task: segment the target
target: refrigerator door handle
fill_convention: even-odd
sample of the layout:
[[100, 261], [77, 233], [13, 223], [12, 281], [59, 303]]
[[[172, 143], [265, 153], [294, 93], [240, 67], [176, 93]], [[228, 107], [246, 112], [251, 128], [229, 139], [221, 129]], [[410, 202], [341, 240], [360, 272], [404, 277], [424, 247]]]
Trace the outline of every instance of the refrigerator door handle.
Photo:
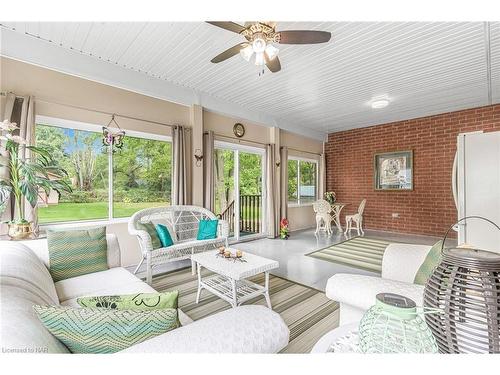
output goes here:
[[452, 190], [454, 202], [457, 209], [458, 211], [458, 199], [457, 195], [458, 185], [457, 176], [458, 168], [457, 164], [458, 158], [458, 152], [456, 152], [454, 158], [452, 170]]

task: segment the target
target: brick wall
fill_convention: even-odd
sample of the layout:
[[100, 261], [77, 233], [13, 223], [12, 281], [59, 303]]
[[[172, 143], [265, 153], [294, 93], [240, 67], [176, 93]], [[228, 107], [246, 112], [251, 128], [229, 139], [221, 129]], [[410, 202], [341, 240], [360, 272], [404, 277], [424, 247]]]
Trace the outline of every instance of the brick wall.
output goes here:
[[[338, 201], [351, 204], [343, 209], [342, 222], [344, 226], [344, 214], [356, 211], [358, 203], [364, 198], [368, 199], [364, 217], [365, 228], [419, 234], [424, 234], [441, 236], [444, 232], [457, 218], [457, 212], [454, 204], [451, 187], [452, 166], [456, 148], [456, 137], [458, 133], [482, 130], [489, 131], [500, 130], [500, 104], [364, 128], [329, 134], [326, 146], [327, 190], [336, 192]], [[414, 191], [374, 191], [373, 158], [375, 153], [408, 150], [413, 149], [414, 177]], [[399, 218], [392, 218], [392, 213], [399, 213]]]

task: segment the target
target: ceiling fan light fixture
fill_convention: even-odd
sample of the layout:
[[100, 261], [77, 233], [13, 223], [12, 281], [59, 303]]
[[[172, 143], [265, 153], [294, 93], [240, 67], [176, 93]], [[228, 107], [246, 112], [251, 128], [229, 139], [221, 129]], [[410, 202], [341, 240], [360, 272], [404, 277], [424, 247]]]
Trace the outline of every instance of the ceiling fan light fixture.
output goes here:
[[259, 36], [255, 38], [252, 43], [253, 51], [256, 53], [262, 53], [265, 51], [266, 47], [266, 41], [261, 37]]
[[268, 44], [265, 49], [265, 52], [269, 60], [273, 60], [278, 54], [279, 53], [279, 49], [270, 44]]
[[260, 65], [264, 65], [265, 61], [264, 54], [263, 52], [260, 52], [255, 54], [255, 65], [262, 66]]
[[240, 54], [246, 61], [250, 61], [251, 58], [254, 52], [252, 45], [249, 44], [244, 48], [240, 50]]

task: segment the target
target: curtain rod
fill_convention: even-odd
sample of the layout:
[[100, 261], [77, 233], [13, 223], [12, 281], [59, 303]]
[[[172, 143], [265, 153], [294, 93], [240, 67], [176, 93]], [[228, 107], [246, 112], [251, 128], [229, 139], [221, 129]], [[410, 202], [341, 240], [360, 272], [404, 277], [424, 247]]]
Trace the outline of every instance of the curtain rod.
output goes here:
[[[112, 116], [133, 120], [150, 123], [165, 126], [174, 127], [177, 125], [173, 125], [155, 121], [151, 120], [148, 120], [131, 116], [123, 115], [117, 113], [113, 113], [84, 107], [58, 102], [41, 99], [35, 97], [35, 102], [41, 102], [50, 104], [54, 104], [86, 111], [94, 112], [107, 115]], [[8, 92], [0, 92], [0, 96], [6, 96]], [[13, 93], [17, 98], [25, 98], [22, 96], [17, 95]], [[185, 127], [186, 130], [191, 128]]]
[[228, 136], [220, 134], [214, 132], [214, 136], [220, 138], [224, 138], [229, 140], [236, 141], [239, 143], [249, 143], [261, 146], [265, 146], [269, 143], [264, 143], [253, 141], [246, 140], [242, 139], [235, 138]]
[[321, 156], [321, 153], [317, 153], [306, 151], [301, 150], [285, 146], [281, 146], [283, 147], [280, 147], [280, 149], [284, 147], [287, 147], [288, 150], [290, 150], [302, 153], [306, 153], [312, 155]]

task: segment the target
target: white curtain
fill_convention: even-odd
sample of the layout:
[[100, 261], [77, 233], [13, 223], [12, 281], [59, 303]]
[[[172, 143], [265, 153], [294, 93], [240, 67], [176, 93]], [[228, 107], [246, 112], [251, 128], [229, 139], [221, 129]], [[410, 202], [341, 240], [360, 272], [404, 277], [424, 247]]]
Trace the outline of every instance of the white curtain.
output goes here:
[[267, 184], [266, 188], [267, 204], [266, 210], [267, 214], [267, 232], [268, 238], [275, 238], [279, 232], [279, 210], [278, 199], [276, 198], [276, 194], [278, 187], [276, 183], [276, 172], [275, 149], [275, 144], [268, 144], [266, 147], [266, 164]]
[[191, 132], [181, 126], [174, 126], [172, 130], [172, 140], [173, 167], [172, 186], [172, 205], [187, 205], [191, 204]]
[[214, 185], [214, 131], [208, 131], [204, 133], [203, 146], [203, 163], [204, 171], [203, 169], [204, 183], [204, 207], [213, 212], [215, 208], [215, 204]]
[[288, 218], [288, 148], [284, 146], [285, 147], [281, 147], [280, 154], [280, 177], [281, 182], [280, 199], [280, 214], [281, 218]]
[[320, 199], [324, 199], [324, 194], [326, 191], [326, 158], [325, 153], [320, 154], [319, 169], [319, 178], [318, 185], [319, 183], [318, 192], [319, 196], [317, 197]]
[[[15, 123], [19, 126], [18, 135], [27, 141], [28, 145], [35, 145], [35, 98], [32, 96], [27, 96], [17, 99], [14, 93], [7, 93], [5, 101], [5, 109], [3, 115], [3, 120], [8, 120]], [[24, 212], [25, 219], [33, 222], [33, 229], [37, 231], [37, 219], [36, 208], [32, 208], [28, 202], [24, 199], [21, 208]], [[13, 202], [11, 198], [6, 209], [1, 218], [1, 222], [19, 218], [15, 211]], [[2, 165], [9, 161], [9, 154], [5, 149], [5, 141], [0, 150]], [[9, 168], [1, 166], [0, 169], [0, 179], [5, 180], [9, 180]], [[31, 157], [31, 152], [20, 146], [19, 157], [25, 159]], [[2, 224], [0, 230], [2, 234], [7, 233], [7, 227]]]

